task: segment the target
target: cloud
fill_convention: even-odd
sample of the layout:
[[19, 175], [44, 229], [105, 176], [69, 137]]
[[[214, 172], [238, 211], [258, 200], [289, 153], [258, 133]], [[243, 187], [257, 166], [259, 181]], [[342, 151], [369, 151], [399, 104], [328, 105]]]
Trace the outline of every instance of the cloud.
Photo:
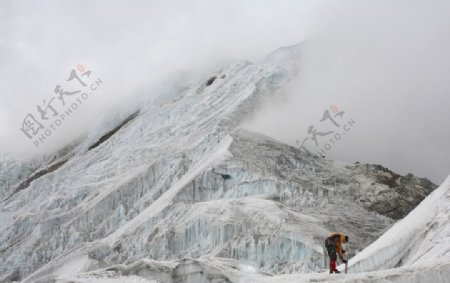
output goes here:
[[450, 102], [448, 76], [450, 69], [450, 36], [448, 32], [450, 3], [442, 1], [427, 2], [423, 1], [341, 1], [332, 3], [323, 1], [316, 11], [316, 24], [313, 39], [305, 42], [300, 77], [288, 90], [291, 94], [288, 103], [272, 104], [247, 126], [275, 137], [293, 145], [310, 136], [307, 131], [311, 125], [324, 132], [334, 128], [329, 120], [320, 123], [323, 112], [333, 104], [345, 112], [344, 119], [335, 118], [343, 123], [353, 118], [356, 124], [345, 136], [334, 144], [329, 143], [329, 136], [317, 137], [321, 142], [318, 148], [313, 142], [308, 148], [313, 151], [320, 149], [328, 142], [332, 147], [324, 152], [328, 158], [349, 161], [357, 161], [380, 164], [402, 173], [412, 172], [417, 175], [427, 177], [439, 183], [448, 175], [450, 167], [448, 140], [450, 140], [450, 115], [448, 109]]
[[[208, 69], [229, 59], [257, 59], [281, 45], [294, 44], [302, 39], [312, 5], [309, 1], [257, 1], [151, 1], [52, 1], [2, 1], [0, 9], [2, 24], [0, 28], [0, 91], [1, 95], [0, 114], [0, 147], [2, 151], [22, 156], [52, 151], [86, 131], [90, 125], [119, 105], [132, 103], [137, 93], [152, 96], [152, 87], [167, 76], [179, 70], [191, 70]], [[70, 72], [78, 64], [82, 64], [92, 71], [92, 76], [99, 77], [104, 82], [101, 89], [72, 115], [71, 119], [60, 128], [38, 149], [26, 137], [19, 129], [25, 116], [29, 113], [38, 113], [36, 107], [52, 97], [56, 85], [65, 83]]]
[[[450, 86], [447, 82], [450, 69], [449, 3], [445, 1], [245, 1], [49, 1], [2, 1], [0, 5], [0, 93], [0, 152], [23, 156], [52, 151], [83, 133], [105, 115], [112, 115], [117, 107], [135, 103], [136, 95], [151, 96], [155, 85], [178, 70], [207, 70], [230, 59], [256, 60], [275, 49], [305, 40], [300, 77], [288, 89], [288, 103], [273, 103], [247, 126], [292, 144], [308, 136], [307, 130], [310, 125], [320, 126], [323, 112], [333, 104], [345, 112], [345, 119], [353, 118], [356, 122], [355, 127], [326, 153], [328, 158], [381, 164], [402, 173], [410, 172], [440, 182], [448, 173], [450, 152], [448, 147], [450, 119], [448, 112]], [[19, 129], [26, 113], [36, 113], [36, 106], [53, 96], [55, 85], [66, 83], [70, 70], [81, 63], [104, 82], [101, 88], [57, 131], [37, 150]]]

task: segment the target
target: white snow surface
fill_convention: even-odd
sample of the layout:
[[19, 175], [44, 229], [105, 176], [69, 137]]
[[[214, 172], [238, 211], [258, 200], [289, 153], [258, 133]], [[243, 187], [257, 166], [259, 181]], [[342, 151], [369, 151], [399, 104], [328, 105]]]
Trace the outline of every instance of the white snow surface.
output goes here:
[[184, 176], [179, 180], [168, 190], [154, 202], [138, 215], [117, 230], [105, 239], [110, 245], [113, 245], [119, 237], [126, 233], [133, 233], [135, 229], [143, 224], [148, 219], [160, 212], [171, 204], [171, 202], [178, 192], [187, 185], [199, 174], [214, 162], [220, 158], [225, 158], [228, 148], [232, 141], [231, 137], [227, 135], [219, 144], [216, 149], [214, 149], [212, 153], [201, 160], [198, 161], [197, 165], [188, 170]]

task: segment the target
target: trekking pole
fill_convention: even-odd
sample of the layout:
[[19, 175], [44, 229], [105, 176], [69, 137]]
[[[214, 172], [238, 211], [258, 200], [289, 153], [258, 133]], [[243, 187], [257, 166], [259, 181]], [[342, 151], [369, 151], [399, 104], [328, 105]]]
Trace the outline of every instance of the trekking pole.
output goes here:
[[[347, 274], [348, 268], [348, 260], [345, 264], [345, 274]], [[347, 255], [348, 257], [349, 252], [349, 248], [347, 247], [345, 252]]]

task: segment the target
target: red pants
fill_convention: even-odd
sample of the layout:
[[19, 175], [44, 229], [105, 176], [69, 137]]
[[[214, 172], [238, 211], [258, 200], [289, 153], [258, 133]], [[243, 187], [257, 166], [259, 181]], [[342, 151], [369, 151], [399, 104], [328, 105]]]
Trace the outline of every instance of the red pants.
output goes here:
[[332, 272], [336, 271], [336, 262], [337, 258], [336, 247], [335, 239], [334, 241], [332, 238], [327, 238], [325, 242], [325, 244], [328, 254], [330, 258], [330, 264], [329, 262], [330, 268], [330, 272]]
[[330, 258], [330, 262], [329, 264], [330, 268], [330, 272], [332, 272], [336, 270], [336, 261], [331, 259]]

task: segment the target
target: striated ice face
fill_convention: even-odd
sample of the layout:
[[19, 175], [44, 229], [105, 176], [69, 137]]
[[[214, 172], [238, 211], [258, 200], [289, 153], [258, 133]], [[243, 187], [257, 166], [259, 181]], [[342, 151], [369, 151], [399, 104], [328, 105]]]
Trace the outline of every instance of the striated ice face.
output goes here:
[[[9, 176], [2, 188], [0, 250], [0, 280], [7, 282], [23, 280], [29, 282], [85, 282], [83, 277], [69, 278], [73, 274], [106, 267], [91, 280], [109, 275], [118, 278], [126, 271], [133, 275], [147, 274], [146, 279], [164, 282], [212, 282], [233, 281], [241, 265], [272, 274], [320, 271], [324, 266], [323, 242], [329, 231], [341, 231], [350, 236], [349, 256], [371, 243], [395, 222], [392, 218], [381, 215], [392, 197], [388, 183], [378, 180], [379, 169], [329, 161], [261, 135], [238, 129], [239, 124], [256, 110], [264, 97], [272, 95], [296, 75], [301, 46], [280, 49], [256, 63], [236, 62], [173, 93], [143, 105], [123, 117], [94, 127], [85, 139], [54, 156], [46, 157], [34, 167], [2, 166], [2, 175]], [[406, 190], [421, 181], [411, 180], [401, 190]], [[215, 281], [201, 281], [210, 276], [219, 278]], [[374, 191], [379, 192], [377, 199], [373, 197]]]

